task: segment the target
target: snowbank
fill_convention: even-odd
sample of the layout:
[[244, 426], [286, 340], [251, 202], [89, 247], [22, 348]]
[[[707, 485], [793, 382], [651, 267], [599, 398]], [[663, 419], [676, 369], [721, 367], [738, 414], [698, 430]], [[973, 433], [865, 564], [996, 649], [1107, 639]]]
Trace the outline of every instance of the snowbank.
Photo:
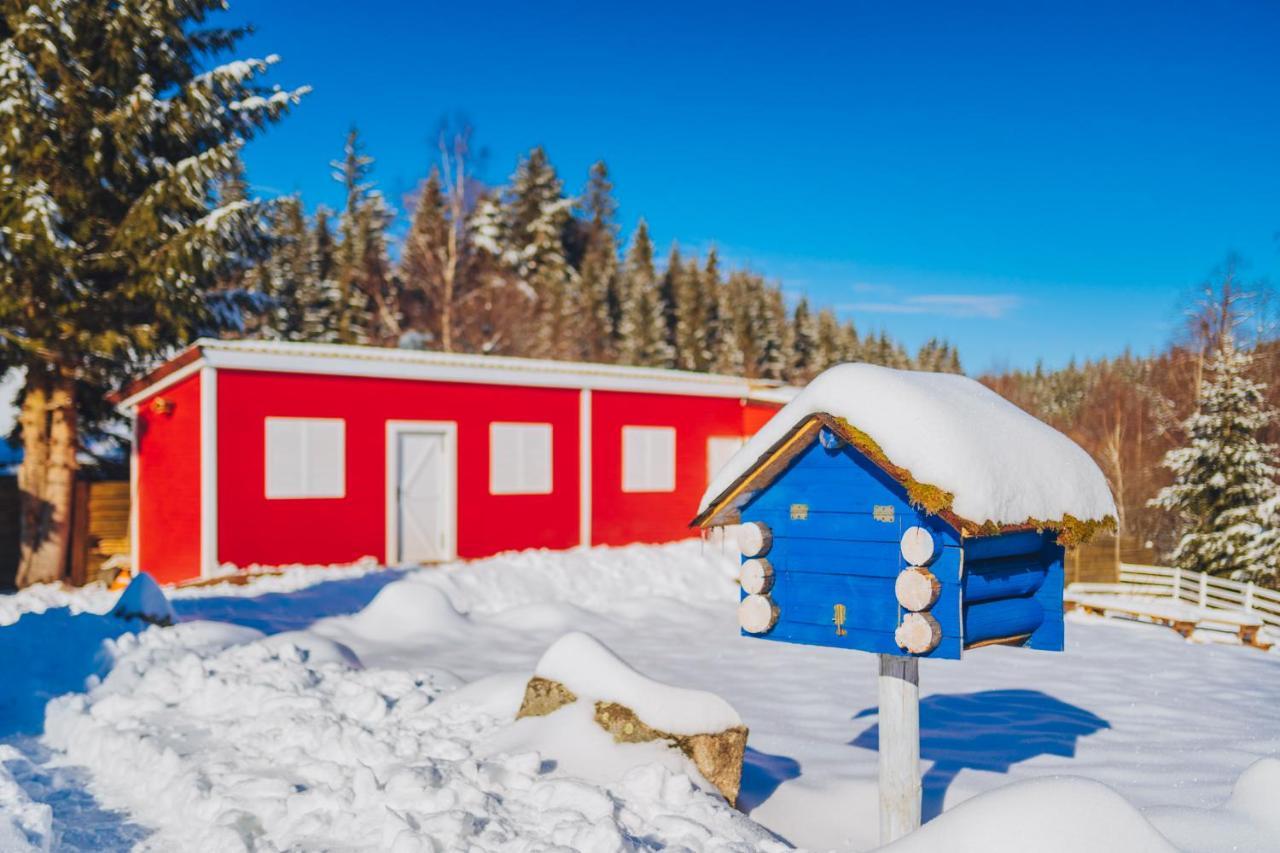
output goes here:
[[694, 785], [689, 776], [641, 748], [645, 759], [608, 786], [567, 776], [513, 739], [501, 754], [485, 739], [503, 724], [460, 704], [440, 714], [429, 710], [442, 688], [427, 673], [353, 669], [336, 661], [315, 662], [290, 643], [263, 642], [255, 632], [223, 633], [196, 622], [172, 628], [123, 637], [111, 643], [116, 668], [85, 695], [66, 696], [49, 704], [45, 740], [92, 771], [96, 796], [108, 807], [128, 809], [133, 818], [157, 830], [143, 845], [145, 849], [287, 849], [310, 848], [422, 850], [455, 849], [537, 849], [622, 850], [641, 837], [647, 846], [732, 851], [783, 850], [768, 832]]
[[842, 364], [821, 373], [757, 433], [718, 472], [700, 502], [702, 512], [795, 426], [813, 414], [824, 412], [843, 419], [875, 441], [894, 464], [908, 470], [916, 480], [954, 494], [953, 512], [970, 522], [1016, 524], [1032, 519], [1059, 520], [1068, 515], [1083, 521], [1098, 520], [1117, 514], [1105, 477], [1085, 451], [1061, 433], [1028, 414], [973, 379], [958, 375], [898, 370], [866, 364]]
[[1124, 851], [1128, 853], [1175, 853], [1176, 849], [1122, 796], [1103, 784], [1086, 779], [1053, 777], [1008, 785], [975, 797], [925, 824], [921, 829], [882, 849], [887, 853], [997, 853], [1078, 853], [1082, 851]]
[[655, 681], [637, 672], [596, 639], [584, 633], [574, 632], [564, 636], [546, 651], [535, 668], [535, 675], [564, 685], [581, 700], [614, 702], [631, 709], [646, 725], [671, 734], [684, 735], [719, 732], [742, 724], [741, 718], [728, 703], [713, 693], [676, 687]]

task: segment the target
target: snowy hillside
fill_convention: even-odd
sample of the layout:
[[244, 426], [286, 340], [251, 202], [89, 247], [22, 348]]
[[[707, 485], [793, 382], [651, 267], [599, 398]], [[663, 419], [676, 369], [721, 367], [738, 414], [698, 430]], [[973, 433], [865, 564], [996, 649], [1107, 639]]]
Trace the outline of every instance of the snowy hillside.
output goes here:
[[[108, 849], [525, 849], [554, 846], [584, 850], [683, 848], [694, 850], [871, 849], [876, 843], [875, 660], [867, 655], [741, 639], [735, 627], [734, 560], [701, 543], [555, 553], [527, 552], [434, 571], [298, 570], [251, 584], [172, 592], [180, 625], [165, 629], [112, 619], [113, 594], [30, 590], [0, 602], [0, 721], [0, 848], [19, 849], [16, 842]], [[1080, 618], [1070, 621], [1065, 655], [988, 648], [959, 663], [924, 661], [921, 668], [925, 827], [894, 850], [1280, 850], [1280, 821], [1271, 805], [1280, 771], [1280, 656], [1242, 648], [1191, 645], [1163, 629]], [[512, 723], [526, 681], [549, 646], [572, 630], [596, 636], [638, 672], [665, 684], [713, 692], [735, 709], [750, 730], [740, 813], [714, 794], [681, 754], [654, 744], [617, 744], [564, 715]]]

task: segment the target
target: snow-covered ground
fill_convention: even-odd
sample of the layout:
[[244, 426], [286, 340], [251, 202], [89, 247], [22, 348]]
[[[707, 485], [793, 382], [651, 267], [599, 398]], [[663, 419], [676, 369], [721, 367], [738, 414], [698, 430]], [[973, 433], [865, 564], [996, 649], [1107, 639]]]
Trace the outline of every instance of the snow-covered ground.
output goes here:
[[[0, 603], [0, 850], [19, 849], [17, 842], [103, 849], [549, 849], [778, 849], [785, 843], [816, 849], [870, 849], [877, 843], [875, 665], [873, 656], [741, 638], [735, 626], [735, 560], [694, 541], [670, 546], [510, 554], [466, 565], [426, 570], [298, 569], [251, 584], [170, 591], [181, 624], [163, 629], [107, 616], [117, 597], [104, 591], [28, 590]], [[1189, 644], [1164, 628], [1072, 616], [1064, 655], [1000, 648], [982, 649], [958, 663], [925, 661], [921, 668], [925, 828], [899, 843], [902, 850], [1280, 850], [1280, 656], [1245, 648]], [[592, 634], [638, 671], [663, 683], [722, 696], [751, 730], [739, 812], [715, 796], [681, 755], [652, 744], [617, 745], [569, 710], [512, 723], [525, 682], [547, 648], [572, 630]]]

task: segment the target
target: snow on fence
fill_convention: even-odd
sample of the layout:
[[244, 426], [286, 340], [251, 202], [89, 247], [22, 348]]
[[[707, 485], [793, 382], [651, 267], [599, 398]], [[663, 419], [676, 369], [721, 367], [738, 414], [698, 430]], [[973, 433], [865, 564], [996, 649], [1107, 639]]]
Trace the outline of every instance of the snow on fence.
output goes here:
[[1177, 568], [1126, 563], [1120, 563], [1119, 585], [1108, 585], [1109, 591], [1135, 595], [1166, 596], [1177, 601], [1205, 608], [1242, 611], [1254, 613], [1268, 625], [1280, 628], [1280, 593], [1258, 586], [1251, 582], [1241, 582]]

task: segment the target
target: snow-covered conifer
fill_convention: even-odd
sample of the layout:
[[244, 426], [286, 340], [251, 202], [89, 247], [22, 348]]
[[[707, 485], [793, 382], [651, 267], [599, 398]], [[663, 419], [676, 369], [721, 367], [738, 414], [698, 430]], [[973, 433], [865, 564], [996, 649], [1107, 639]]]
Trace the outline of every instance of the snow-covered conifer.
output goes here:
[[667, 337], [667, 329], [662, 309], [658, 279], [653, 260], [653, 247], [646, 222], [641, 218], [629, 247], [624, 266], [623, 308], [620, 330], [620, 360], [627, 364], [650, 366], [663, 366], [671, 363], [672, 353]]
[[792, 318], [793, 337], [790, 368], [790, 377], [793, 382], [801, 383], [809, 380], [819, 371], [818, 362], [820, 358], [818, 339], [819, 335], [817, 322], [811, 312], [807, 298], [802, 296], [797, 303]]
[[574, 320], [573, 313], [579, 301], [576, 294], [577, 274], [566, 258], [563, 237], [571, 212], [572, 200], [564, 197], [562, 183], [544, 150], [539, 145], [520, 162], [513, 177], [505, 210], [506, 257], [520, 280], [531, 290], [536, 299], [536, 324], [531, 354], [544, 357], [564, 357], [570, 352], [574, 338], [569, 332]]
[[1275, 510], [1278, 502], [1276, 446], [1262, 442], [1258, 433], [1276, 417], [1263, 396], [1264, 386], [1250, 378], [1251, 355], [1237, 347], [1229, 334], [1224, 334], [1203, 381], [1198, 409], [1183, 423], [1188, 443], [1167, 453], [1163, 464], [1174, 473], [1174, 482], [1160, 491], [1151, 504], [1175, 512], [1180, 521], [1181, 536], [1171, 558], [1181, 568], [1241, 579], [1274, 579], [1280, 566], [1280, 551], [1276, 547]]
[[619, 289], [616, 208], [606, 164], [602, 160], [591, 167], [588, 184], [580, 205], [586, 218], [585, 243], [579, 275], [579, 299], [578, 321], [581, 325], [579, 335], [579, 356], [591, 361], [609, 361], [614, 359], [616, 350], [616, 332], [621, 310]]
[[395, 217], [383, 197], [370, 180], [374, 159], [366, 154], [357, 128], [353, 126], [346, 136], [342, 159], [332, 162], [333, 178], [343, 186], [345, 201], [339, 224], [340, 243], [337, 252], [338, 301], [334, 309], [335, 334], [339, 343], [358, 344], [397, 338], [400, 330], [397, 299], [387, 292], [389, 281], [389, 260], [387, 255], [386, 230]]
[[27, 368], [22, 416], [24, 460], [19, 476], [23, 503], [19, 584], [56, 580], [64, 571], [79, 431], [101, 408], [101, 394], [189, 339], [213, 320], [205, 295], [265, 252], [269, 204], [250, 198], [220, 200], [215, 189], [236, 167], [244, 142], [280, 118], [306, 92], [263, 85], [262, 79], [278, 57], [219, 62], [246, 31], [211, 26], [208, 16], [226, 5], [220, 0], [117, 4], [30, 0], [5, 4], [0, 39], [0, 155], [0, 326], [9, 331], [0, 341], [0, 363]]

